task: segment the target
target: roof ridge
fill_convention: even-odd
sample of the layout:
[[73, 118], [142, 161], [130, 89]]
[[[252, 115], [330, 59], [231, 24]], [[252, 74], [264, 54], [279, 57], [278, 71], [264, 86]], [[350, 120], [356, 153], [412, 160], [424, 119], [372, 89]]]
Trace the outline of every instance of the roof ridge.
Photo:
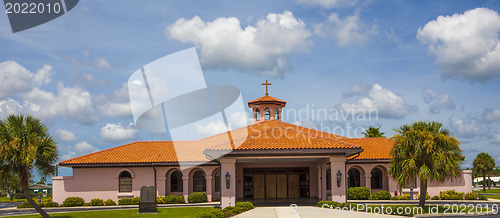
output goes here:
[[120, 148], [128, 146], [141, 142], [142, 141], [136, 141], [134, 142], [133, 142], [118, 146], [95, 152], [94, 152], [80, 156], [69, 159], [63, 161], [57, 162], [60, 163], [67, 162], [78, 159], [85, 157], [86, 157], [97, 154], [104, 152], [111, 151]]

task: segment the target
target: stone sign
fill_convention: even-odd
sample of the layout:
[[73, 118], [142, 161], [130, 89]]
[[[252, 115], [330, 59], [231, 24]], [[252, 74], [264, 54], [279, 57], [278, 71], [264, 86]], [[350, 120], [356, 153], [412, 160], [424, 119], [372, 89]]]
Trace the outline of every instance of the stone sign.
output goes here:
[[155, 187], [153, 186], [142, 186], [140, 190], [140, 198], [139, 209], [139, 213], [158, 213], [156, 202], [156, 198]]

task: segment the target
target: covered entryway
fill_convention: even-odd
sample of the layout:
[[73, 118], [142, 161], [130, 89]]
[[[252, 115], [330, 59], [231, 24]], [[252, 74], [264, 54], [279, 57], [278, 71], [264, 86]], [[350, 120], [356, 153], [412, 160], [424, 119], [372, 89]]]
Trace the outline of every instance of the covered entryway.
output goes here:
[[244, 198], [265, 199], [276, 199], [299, 198], [305, 198], [310, 196], [310, 181], [309, 168], [305, 167], [297, 167], [293, 168], [243, 168], [243, 178], [244, 182], [243, 184]]

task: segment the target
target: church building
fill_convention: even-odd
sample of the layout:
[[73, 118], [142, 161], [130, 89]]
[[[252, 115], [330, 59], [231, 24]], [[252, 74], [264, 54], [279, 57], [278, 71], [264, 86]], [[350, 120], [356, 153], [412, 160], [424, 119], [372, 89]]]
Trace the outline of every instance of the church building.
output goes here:
[[[234, 206], [237, 201], [282, 200], [295, 204], [302, 199], [346, 202], [346, 190], [350, 187], [369, 187], [372, 192], [383, 190], [389, 191], [393, 195], [410, 193], [409, 187], [398, 187], [397, 183], [388, 175], [390, 152], [393, 146], [393, 140], [386, 138], [350, 138], [292, 124], [281, 121], [283, 109], [287, 102], [269, 95], [266, 89], [266, 95], [247, 103], [253, 113], [253, 124], [229, 132], [236, 143], [227, 143], [227, 134], [220, 134], [193, 141], [138, 141], [59, 162], [59, 166], [73, 168], [73, 176], [53, 176], [53, 201], [61, 203], [68, 197], [81, 197], [87, 202], [94, 198], [118, 200], [122, 198], [140, 197], [141, 186], [156, 186], [158, 196], [173, 195], [181, 195], [185, 197], [194, 192], [207, 192], [208, 201], [221, 201], [221, 207]], [[430, 183], [428, 190], [430, 196], [438, 195], [440, 191], [453, 189], [459, 192], [472, 192], [472, 179], [470, 170], [464, 170], [460, 178], [440, 183]], [[193, 165], [182, 169], [176, 154], [181, 148], [188, 150], [182, 153], [193, 151], [187, 160], [183, 158], [183, 165]], [[419, 186], [418, 181], [413, 193], [419, 194]], [[184, 145], [174, 147], [174, 143]]]

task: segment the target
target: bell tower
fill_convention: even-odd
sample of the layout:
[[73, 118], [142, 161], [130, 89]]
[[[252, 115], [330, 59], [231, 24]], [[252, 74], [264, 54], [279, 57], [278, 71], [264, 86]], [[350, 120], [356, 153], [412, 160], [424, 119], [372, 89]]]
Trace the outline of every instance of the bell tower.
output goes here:
[[252, 109], [254, 122], [259, 122], [267, 120], [281, 120], [282, 112], [282, 108], [286, 106], [286, 101], [281, 100], [277, 98], [273, 97], [268, 94], [268, 86], [273, 84], [267, 82], [261, 84], [266, 86], [266, 91], [265, 95], [252, 101], [248, 102], [248, 106]]

